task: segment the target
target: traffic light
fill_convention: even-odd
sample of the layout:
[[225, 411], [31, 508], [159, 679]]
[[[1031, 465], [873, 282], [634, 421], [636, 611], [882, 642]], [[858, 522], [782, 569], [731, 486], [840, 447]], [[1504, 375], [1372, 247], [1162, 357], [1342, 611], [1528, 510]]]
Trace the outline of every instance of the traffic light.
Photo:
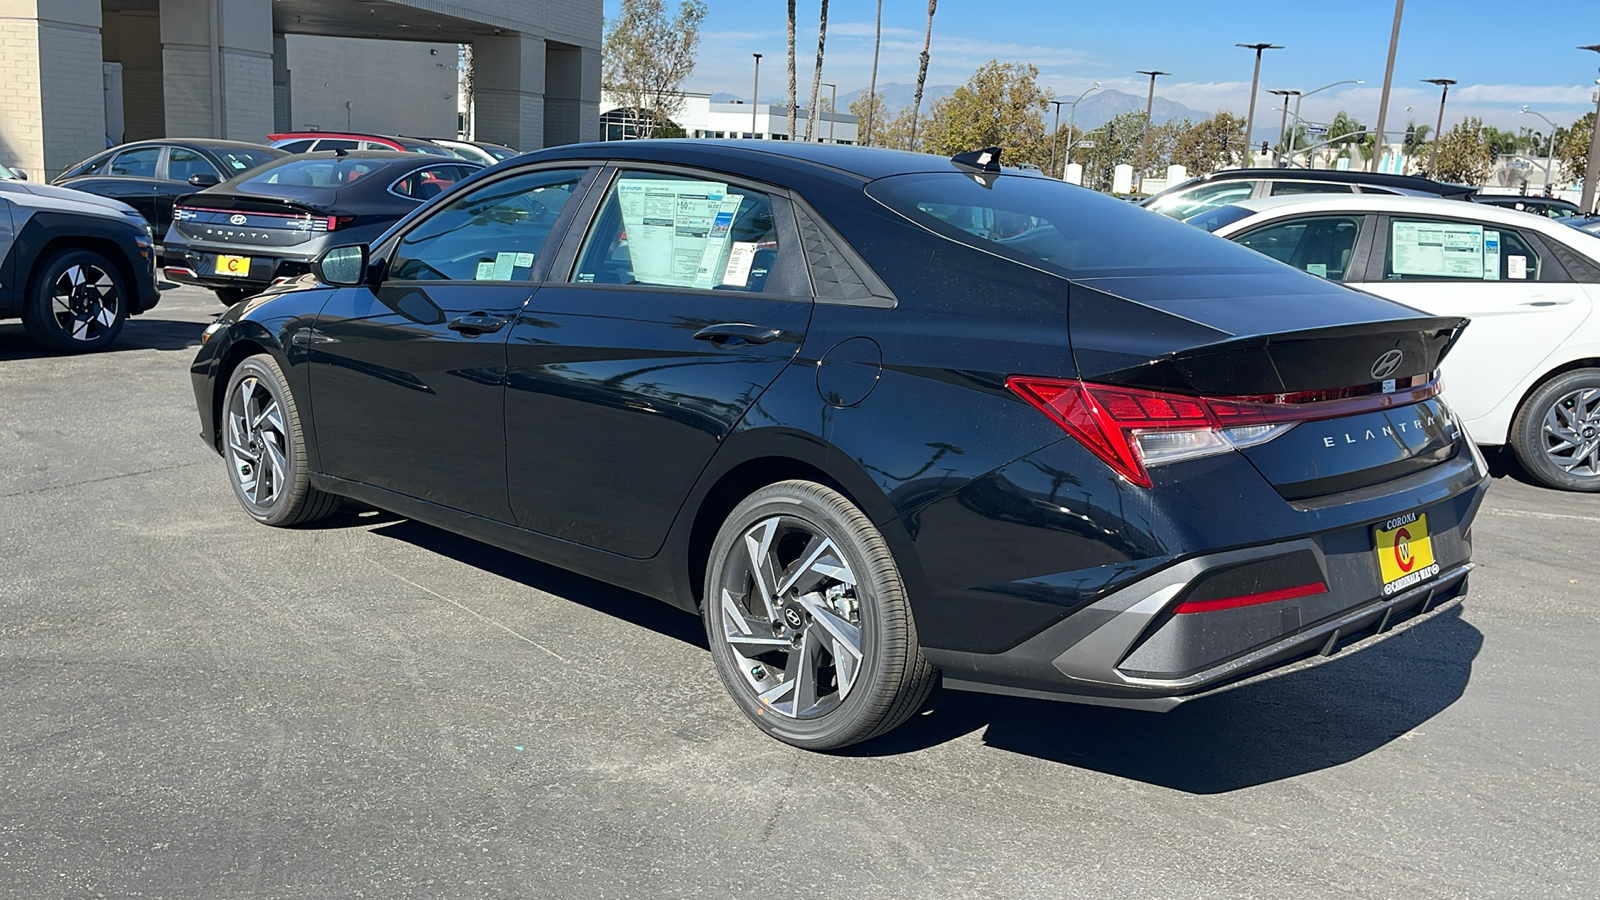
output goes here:
[[1260, 149], [1260, 153], [1264, 155], [1269, 153], [1269, 143], [1266, 141], [1262, 141]]

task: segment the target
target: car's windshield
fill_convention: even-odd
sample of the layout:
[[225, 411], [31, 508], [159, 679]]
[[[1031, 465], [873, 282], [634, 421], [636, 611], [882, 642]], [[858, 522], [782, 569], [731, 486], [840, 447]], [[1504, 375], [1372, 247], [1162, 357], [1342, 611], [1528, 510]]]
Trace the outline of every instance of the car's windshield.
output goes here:
[[1272, 265], [1266, 258], [1140, 207], [1051, 179], [1001, 175], [987, 188], [966, 174], [954, 172], [904, 175], [880, 179], [867, 186], [868, 194], [928, 230], [976, 248], [1075, 277], [1228, 269], [1263, 269]]

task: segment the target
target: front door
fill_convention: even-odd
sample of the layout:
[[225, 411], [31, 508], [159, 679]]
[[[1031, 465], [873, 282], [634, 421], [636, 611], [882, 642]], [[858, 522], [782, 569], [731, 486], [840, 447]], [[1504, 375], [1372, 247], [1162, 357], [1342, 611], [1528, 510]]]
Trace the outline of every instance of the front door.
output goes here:
[[512, 322], [536, 287], [548, 238], [588, 171], [579, 168], [527, 172], [483, 183], [414, 222], [392, 244], [379, 286], [338, 290], [322, 310], [312, 341], [312, 407], [322, 468], [327, 473], [505, 522], [511, 521], [505, 483], [505, 342]]
[[557, 273], [533, 296], [509, 335], [506, 403], [509, 487], [513, 512], [522, 527], [626, 556], [645, 559], [659, 550], [677, 511], [720, 443], [797, 352], [811, 318], [811, 294], [792, 213], [785, 198], [708, 173], [700, 176], [623, 170], [610, 181], [586, 232], [570, 235]]

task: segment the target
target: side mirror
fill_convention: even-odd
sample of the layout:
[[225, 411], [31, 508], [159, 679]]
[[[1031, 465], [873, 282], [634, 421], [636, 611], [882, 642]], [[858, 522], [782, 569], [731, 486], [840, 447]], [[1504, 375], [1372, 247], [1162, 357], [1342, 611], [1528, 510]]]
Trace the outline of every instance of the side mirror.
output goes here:
[[311, 266], [312, 272], [319, 281], [332, 286], [358, 286], [366, 282], [369, 259], [369, 249], [364, 243], [330, 248], [314, 261]]
[[219, 184], [220, 180], [216, 174], [212, 173], [197, 173], [190, 176], [187, 180], [189, 184], [201, 188], [208, 188]]
[[25, 171], [19, 168], [13, 167], [7, 167], [7, 170], [14, 180], [23, 181], [27, 181], [28, 177]]

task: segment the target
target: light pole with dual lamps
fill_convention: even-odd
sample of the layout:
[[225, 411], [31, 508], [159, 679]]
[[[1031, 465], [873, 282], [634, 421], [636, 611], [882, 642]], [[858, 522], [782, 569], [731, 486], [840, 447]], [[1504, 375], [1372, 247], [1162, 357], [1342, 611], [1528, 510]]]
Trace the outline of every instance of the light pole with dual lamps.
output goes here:
[[1147, 164], [1149, 138], [1152, 124], [1153, 98], [1157, 76], [1172, 74], [1164, 71], [1148, 70], [1139, 70], [1137, 74], [1150, 75], [1150, 83], [1141, 149], [1140, 164], [1134, 189], [1137, 194], [1142, 188], [1142, 184]]
[[1301, 92], [1297, 90], [1285, 89], [1283, 90], [1270, 90], [1271, 94], [1283, 97], [1283, 106], [1280, 124], [1280, 138], [1278, 144], [1278, 166], [1283, 167], [1284, 148], [1286, 147], [1288, 137], [1285, 133], [1288, 125], [1288, 115], [1289, 97], [1293, 96], [1298, 97]]
[[1280, 46], [1262, 42], [1253, 44], [1237, 43], [1237, 47], [1255, 50], [1255, 61], [1247, 117], [1244, 161], [1247, 169], [1250, 165], [1251, 143], [1253, 136], [1253, 128], [1257, 97], [1262, 54], [1264, 50], [1273, 49], [1284, 49]]
[[759, 66], [763, 53], [751, 53], [754, 58], [754, 78], [752, 100], [752, 127], [751, 135], [754, 139], [759, 133], [757, 125], [757, 113], [759, 101]]

